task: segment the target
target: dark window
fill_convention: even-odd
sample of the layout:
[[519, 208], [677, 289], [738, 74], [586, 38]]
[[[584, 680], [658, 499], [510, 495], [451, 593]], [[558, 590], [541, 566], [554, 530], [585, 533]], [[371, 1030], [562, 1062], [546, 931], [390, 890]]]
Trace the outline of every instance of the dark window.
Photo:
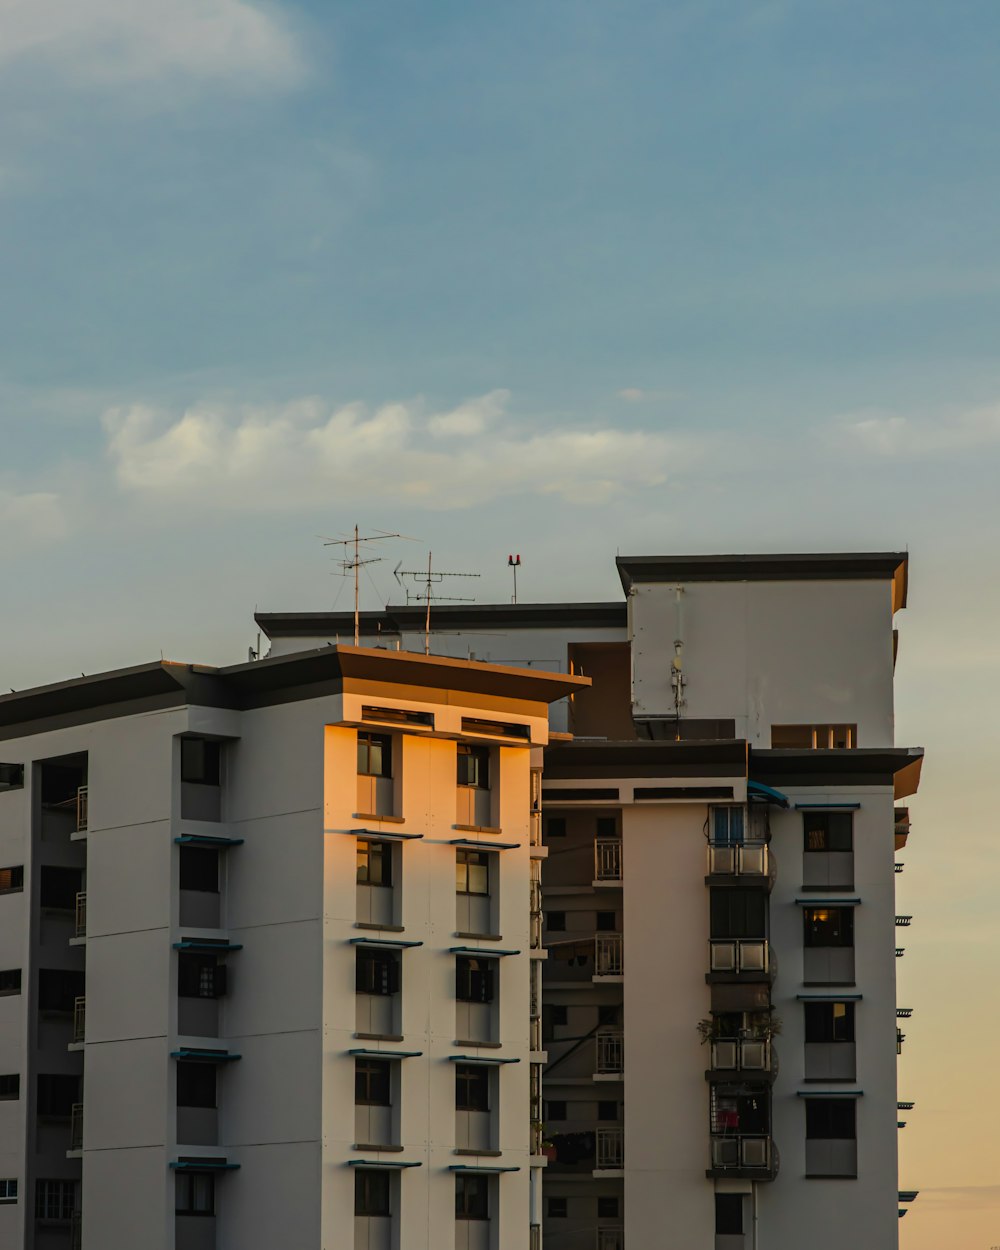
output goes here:
[[391, 1106], [391, 1061], [365, 1056], [357, 1056], [355, 1062], [355, 1104], [363, 1105]]
[[597, 931], [616, 931], [616, 913], [612, 911], [598, 911], [596, 914], [596, 924], [595, 926]]
[[832, 1140], [830, 1139], [851, 1140], [856, 1138], [856, 1100], [852, 1099], [806, 1099], [806, 1136], [810, 1139]]
[[736, 1193], [716, 1193], [715, 1198], [715, 1231], [717, 1236], [734, 1236], [743, 1234], [743, 1195]]
[[853, 1042], [855, 1038], [855, 1004], [850, 1002], [805, 1003], [805, 1042], [813, 1043]]
[[490, 788], [489, 748], [459, 743], [457, 754], [457, 785], [485, 789]]
[[738, 845], [744, 842], [744, 809], [740, 807], [717, 807], [712, 809], [711, 815], [712, 827], [712, 841], [717, 846]]
[[18, 1196], [18, 1178], [0, 1178], [0, 1204], [12, 1204], [17, 1202]]
[[64, 1180], [41, 1180], [36, 1180], [35, 1199], [35, 1216], [37, 1220], [67, 1222], [73, 1217], [76, 1204], [76, 1182]]
[[357, 770], [359, 775], [382, 777], [392, 777], [392, 740], [390, 735], [364, 733], [358, 732], [358, 755]]
[[804, 908], [804, 945], [809, 948], [850, 947], [854, 945], [854, 916], [852, 908]]
[[82, 873], [80, 869], [42, 865], [40, 872], [40, 906], [57, 910], [72, 911], [76, 908], [76, 896], [82, 887]]
[[597, 1117], [599, 1121], [612, 1122], [617, 1122], [619, 1115], [618, 1103], [613, 1100], [600, 1100], [597, 1105], [598, 1109]]
[[618, 836], [617, 829], [617, 817], [598, 817], [596, 823], [596, 835], [598, 839], [614, 839]]
[[24, 783], [24, 764], [0, 763], [0, 792], [7, 790], [22, 788]]
[[211, 1173], [178, 1171], [175, 1177], [175, 1210], [178, 1214], [211, 1216], [215, 1214], [215, 1178]]
[[37, 1080], [37, 1112], [39, 1116], [51, 1118], [71, 1118], [73, 1105], [80, 1101], [80, 1077], [76, 1075], [50, 1074], [39, 1074]]
[[357, 883], [385, 887], [392, 887], [392, 846], [390, 842], [359, 839], [357, 843]]
[[489, 1003], [493, 1001], [495, 990], [495, 976], [494, 961], [468, 956], [457, 956], [456, 961], [456, 999], [464, 1002]]
[[390, 1200], [390, 1173], [385, 1169], [357, 1168], [355, 1172], [355, 1217], [389, 1217], [391, 1213]]
[[21, 865], [0, 868], [0, 893], [5, 893], [23, 890], [24, 871]]
[[550, 1010], [551, 1012], [551, 1022], [553, 1026], [560, 1027], [564, 1027], [568, 1025], [568, 1008], [564, 1005], [553, 1005]]
[[181, 782], [220, 786], [221, 743], [194, 738], [181, 738]]
[[761, 890], [713, 888], [711, 892], [711, 937], [715, 939], [762, 939], [766, 937], [766, 913], [767, 903], [766, 894]]
[[853, 812], [803, 812], [804, 852], [851, 852], [853, 848]]
[[209, 954], [196, 952], [181, 952], [179, 956], [178, 971], [178, 996], [214, 999], [224, 996], [227, 988], [227, 967], [217, 961], [217, 957]]
[[21, 969], [8, 969], [6, 970], [0, 970], [0, 995], [20, 994], [21, 990]]
[[217, 893], [219, 889], [219, 853], [218, 849], [183, 845], [180, 848], [180, 889], [185, 890]]
[[19, 1098], [20, 1086], [20, 1074], [2, 1074], [0, 1077], [0, 1100], [16, 1100]]
[[546, 1100], [546, 1114], [548, 1119], [552, 1121], [565, 1121], [567, 1118], [567, 1102], [564, 1100]]
[[554, 838], [565, 837], [567, 833], [566, 819], [563, 817], [548, 817], [545, 822], [545, 833], [547, 838]]
[[482, 1175], [458, 1174], [456, 1178], [456, 1219], [489, 1220], [488, 1178]]
[[356, 967], [356, 992], [378, 995], [388, 995], [398, 992], [400, 987], [400, 965], [398, 952], [370, 947], [358, 947]]
[[598, 1219], [619, 1219], [619, 1201], [617, 1197], [611, 1196], [597, 1197]]
[[458, 848], [456, 855], [456, 892], [484, 896], [489, 894], [489, 852]]
[[770, 1130], [770, 1100], [768, 1092], [749, 1092], [739, 1087], [720, 1087], [713, 1092], [712, 1111], [712, 1132], [758, 1135], [768, 1134]]
[[568, 1213], [568, 1200], [564, 1197], [550, 1197], [547, 1201], [547, 1214], [548, 1218], [566, 1218]]
[[550, 932], [561, 932], [566, 930], [566, 913], [563, 911], [548, 911], [545, 916], [545, 922], [547, 927]]
[[456, 1069], [456, 1110], [488, 1112], [490, 1108], [489, 1085], [490, 1070], [483, 1065], [457, 1064]]
[[39, 969], [39, 1010], [48, 1012], [69, 1014], [73, 1012], [76, 998], [85, 995], [85, 973], [81, 970]]
[[598, 1007], [598, 1024], [604, 1026], [617, 1024], [619, 1017], [619, 1008], [615, 1005], [604, 1005]]
[[213, 1108], [217, 1107], [217, 1070], [215, 1064], [195, 1061], [177, 1061], [177, 1107]]

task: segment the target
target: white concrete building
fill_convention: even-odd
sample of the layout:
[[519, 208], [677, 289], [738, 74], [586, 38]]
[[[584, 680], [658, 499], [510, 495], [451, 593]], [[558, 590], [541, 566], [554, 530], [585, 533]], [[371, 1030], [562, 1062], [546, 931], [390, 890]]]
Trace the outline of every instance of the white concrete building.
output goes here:
[[588, 679], [381, 650], [327, 647], [224, 669], [160, 662], [0, 697], [0, 1247], [103, 1250], [524, 1250], [539, 1238], [540, 1196], [540, 1025], [540, 757], [548, 738], [548, 704], [590, 684]]
[[[545, 754], [543, 898], [547, 955], [543, 974], [544, 1086], [544, 1242], [547, 1250], [710, 1250], [840, 1250], [845, 1245], [895, 1247], [901, 1200], [897, 1168], [897, 1095], [897, 926], [895, 853], [908, 836], [909, 814], [897, 804], [917, 789], [922, 753], [893, 743], [894, 613], [906, 604], [907, 557], [899, 552], [826, 555], [619, 558], [625, 603], [436, 608], [433, 651], [593, 678], [593, 686], [553, 705], [551, 726], [575, 739], [552, 742]], [[259, 614], [275, 655], [345, 636], [352, 626], [344, 614]], [[385, 645], [422, 648], [423, 610], [391, 607], [363, 618], [364, 635]]]

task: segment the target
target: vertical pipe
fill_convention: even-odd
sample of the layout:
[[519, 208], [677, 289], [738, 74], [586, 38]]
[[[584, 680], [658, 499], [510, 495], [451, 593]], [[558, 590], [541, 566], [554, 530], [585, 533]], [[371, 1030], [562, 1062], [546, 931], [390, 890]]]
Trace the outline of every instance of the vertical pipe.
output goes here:
[[757, 1182], [751, 1182], [752, 1212], [752, 1250], [758, 1250], [758, 1213], [757, 1190]]

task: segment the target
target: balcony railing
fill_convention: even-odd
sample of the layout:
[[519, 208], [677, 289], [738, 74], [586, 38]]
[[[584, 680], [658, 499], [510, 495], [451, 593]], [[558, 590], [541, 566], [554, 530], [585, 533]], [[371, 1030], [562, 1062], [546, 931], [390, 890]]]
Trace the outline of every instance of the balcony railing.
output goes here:
[[530, 943], [531, 949], [540, 949], [542, 945], [542, 920], [541, 887], [538, 881], [532, 880], [530, 884], [530, 902], [529, 921]]
[[536, 1017], [531, 1019], [529, 1023], [530, 1045], [530, 1049], [535, 1052], [543, 1050], [542, 1039], [542, 1023], [540, 1018]]
[[82, 1103], [72, 1104], [70, 1131], [70, 1150], [77, 1151], [83, 1149], [83, 1119], [84, 1107]]
[[82, 1213], [79, 1211], [75, 1211], [72, 1216], [71, 1223], [70, 1250], [82, 1250]]
[[772, 1061], [771, 1039], [737, 1038], [718, 1038], [711, 1041], [711, 1067], [713, 1071], [769, 1072]]
[[619, 934], [605, 934], [596, 934], [595, 945], [595, 976], [619, 976], [623, 974], [623, 936]]
[[620, 1127], [604, 1127], [598, 1126], [596, 1132], [596, 1170], [621, 1170], [624, 1165], [624, 1129]]
[[87, 896], [86, 892], [77, 892], [75, 900], [74, 936], [79, 937], [86, 936], [87, 926]]
[[765, 843], [746, 843], [741, 845], [732, 844], [722, 845], [710, 844], [708, 848], [709, 875], [726, 876], [767, 877], [771, 870], [771, 858], [769, 848]]
[[529, 1225], [529, 1250], [541, 1250], [542, 1246], [542, 1230], [541, 1225], [535, 1224]]
[[598, 1032], [596, 1036], [596, 1057], [595, 1070], [597, 1074], [618, 1074], [624, 1071], [623, 1055], [624, 1047], [623, 1031], [614, 1029], [605, 1029]]
[[598, 881], [622, 881], [622, 846], [621, 839], [600, 839], [595, 842], [595, 870], [594, 879]]
[[718, 1170], [741, 1170], [770, 1172], [772, 1164], [772, 1142], [770, 1137], [765, 1135], [741, 1136], [720, 1136], [712, 1136], [712, 1168]]
[[768, 973], [770, 966], [769, 943], [763, 939], [710, 939], [710, 971], [725, 973]]
[[624, 1250], [624, 1228], [618, 1227], [600, 1226], [597, 1230], [596, 1250]]
[[72, 1037], [73, 1043], [83, 1043], [85, 1040], [86, 998], [82, 996], [74, 998]]
[[88, 786], [82, 786], [77, 788], [76, 797], [76, 832], [85, 832], [88, 828], [88, 800], [89, 790]]

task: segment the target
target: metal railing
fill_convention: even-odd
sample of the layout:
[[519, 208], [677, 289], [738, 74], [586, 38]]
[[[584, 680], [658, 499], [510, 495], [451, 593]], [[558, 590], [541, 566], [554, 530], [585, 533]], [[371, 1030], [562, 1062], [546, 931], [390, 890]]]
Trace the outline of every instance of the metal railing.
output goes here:
[[529, 923], [530, 945], [531, 949], [540, 949], [542, 945], [542, 907], [540, 882], [533, 879], [530, 883], [530, 900]]
[[83, 1043], [85, 1039], [86, 1005], [86, 999], [83, 995], [74, 999], [72, 1034], [72, 1043]]
[[89, 786], [82, 786], [77, 788], [76, 797], [76, 832], [85, 832], [88, 828], [88, 808]]
[[72, 1104], [70, 1131], [70, 1150], [76, 1151], [83, 1149], [83, 1121], [84, 1105], [80, 1103]]
[[598, 881], [622, 881], [622, 844], [621, 839], [598, 839], [595, 843], [595, 866], [594, 879]]
[[717, 1071], [731, 1071], [768, 1072], [771, 1066], [771, 1039], [733, 1038], [718, 1038], [711, 1041], [711, 1069]]
[[531, 1224], [529, 1227], [529, 1250], [541, 1250], [542, 1244], [542, 1229], [540, 1224]]
[[75, 905], [74, 936], [79, 937], [86, 936], [87, 916], [87, 894], [85, 891], [76, 893]]
[[710, 939], [710, 972], [768, 972], [770, 964], [769, 943], [763, 939]]
[[597, 934], [595, 940], [595, 976], [617, 976], [623, 974], [623, 934]]
[[751, 1136], [712, 1136], [712, 1168], [717, 1169], [744, 1169], [766, 1171], [770, 1170], [772, 1158], [772, 1143], [770, 1137], [765, 1135]]
[[596, 1130], [596, 1170], [621, 1170], [624, 1165], [624, 1129], [620, 1127], [604, 1127], [598, 1126]]
[[596, 1036], [596, 1056], [595, 1071], [599, 1074], [615, 1074], [623, 1072], [624, 1068], [623, 1060], [624, 1040], [623, 1031], [615, 1029], [601, 1029]]
[[542, 1023], [540, 1018], [536, 1017], [529, 1020], [530, 1050], [536, 1052], [543, 1050], [542, 1039]]
[[82, 1212], [76, 1211], [72, 1214], [71, 1223], [70, 1250], [82, 1250]]
[[768, 876], [770, 869], [770, 854], [768, 846], [763, 843], [746, 843], [722, 845], [710, 844], [708, 848], [709, 875], [744, 876]]
[[599, 1226], [597, 1230], [596, 1250], [624, 1250], [624, 1229], [620, 1227]]

